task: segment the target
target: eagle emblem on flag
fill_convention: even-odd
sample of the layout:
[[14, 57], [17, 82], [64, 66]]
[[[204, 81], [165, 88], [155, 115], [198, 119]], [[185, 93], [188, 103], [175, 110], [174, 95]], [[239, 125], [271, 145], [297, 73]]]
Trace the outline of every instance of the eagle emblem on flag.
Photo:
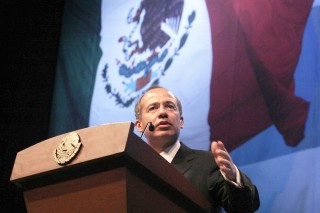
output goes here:
[[[164, 76], [173, 62], [175, 57], [179, 55], [181, 49], [185, 44], [197, 12], [193, 11], [185, 17], [183, 16], [184, 0], [172, 0], [168, 1], [158, 0], [142, 0], [137, 9], [131, 8], [128, 12], [127, 17], [123, 17], [126, 21], [129, 30], [127, 34], [118, 35], [117, 47], [121, 49], [121, 54], [110, 60], [105, 64], [102, 70], [102, 77], [105, 83], [105, 90], [107, 94], [113, 97], [117, 105], [121, 107], [128, 107], [147, 89], [151, 86], [159, 83], [161, 76]], [[186, 19], [186, 26], [181, 26], [182, 19]]]

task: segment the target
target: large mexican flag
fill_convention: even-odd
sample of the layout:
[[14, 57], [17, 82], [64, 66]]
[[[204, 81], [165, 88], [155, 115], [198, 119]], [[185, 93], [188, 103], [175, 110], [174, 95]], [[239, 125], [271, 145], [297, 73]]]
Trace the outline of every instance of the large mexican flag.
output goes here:
[[52, 110], [50, 136], [56, 135], [86, 127], [108, 123], [128, 121], [134, 122], [134, 105], [140, 96], [151, 86], [155, 84], [166, 87], [173, 91], [182, 101], [185, 126], [181, 133], [181, 140], [193, 148], [208, 149], [211, 140], [222, 140], [231, 153], [236, 164], [250, 176], [257, 185], [261, 198], [261, 207], [259, 212], [314, 212], [319, 207], [319, 185], [317, 181], [320, 173], [319, 158], [316, 153], [320, 148], [319, 100], [320, 40], [320, 0], [289, 1], [283, 0], [152, 0], [118, 1], [106, 0], [67, 0], [65, 5]]

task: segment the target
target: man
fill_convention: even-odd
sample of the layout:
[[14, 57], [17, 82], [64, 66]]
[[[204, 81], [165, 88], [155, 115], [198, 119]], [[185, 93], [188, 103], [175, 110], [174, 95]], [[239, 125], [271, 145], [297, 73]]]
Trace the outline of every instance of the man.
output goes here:
[[151, 88], [140, 98], [135, 107], [135, 111], [136, 119], [135, 126], [138, 131], [142, 132], [150, 121], [154, 126], [154, 131], [146, 131], [145, 136], [149, 145], [157, 152], [176, 168], [205, 196], [212, 204], [214, 212], [220, 212], [222, 206], [226, 211], [235, 212], [252, 212], [258, 209], [260, 204], [258, 192], [254, 184], [236, 167], [222, 142], [212, 142], [211, 151], [194, 150], [189, 148], [179, 140], [180, 129], [182, 129], [184, 125], [181, 102], [174, 94], [165, 88], [156, 86]]

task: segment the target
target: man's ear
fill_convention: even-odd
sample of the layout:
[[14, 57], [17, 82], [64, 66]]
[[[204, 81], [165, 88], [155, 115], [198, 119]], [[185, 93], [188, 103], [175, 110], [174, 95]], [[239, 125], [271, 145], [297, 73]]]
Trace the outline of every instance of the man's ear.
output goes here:
[[180, 118], [180, 128], [183, 129], [184, 125], [184, 119], [182, 115]]
[[140, 120], [136, 120], [135, 122], [135, 126], [138, 131], [141, 132], [143, 131], [142, 124], [141, 126], [141, 121]]

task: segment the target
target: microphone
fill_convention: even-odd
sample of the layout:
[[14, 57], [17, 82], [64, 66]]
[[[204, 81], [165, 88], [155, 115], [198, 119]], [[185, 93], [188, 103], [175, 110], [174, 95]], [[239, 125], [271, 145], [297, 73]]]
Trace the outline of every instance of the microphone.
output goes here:
[[149, 131], [154, 131], [155, 127], [152, 123], [153, 122], [149, 122]]
[[151, 123], [153, 122], [148, 122], [145, 127], [140, 137], [141, 139], [145, 133], [147, 127], [149, 126], [149, 131], [154, 131], [154, 127], [155, 128], [153, 124]]

